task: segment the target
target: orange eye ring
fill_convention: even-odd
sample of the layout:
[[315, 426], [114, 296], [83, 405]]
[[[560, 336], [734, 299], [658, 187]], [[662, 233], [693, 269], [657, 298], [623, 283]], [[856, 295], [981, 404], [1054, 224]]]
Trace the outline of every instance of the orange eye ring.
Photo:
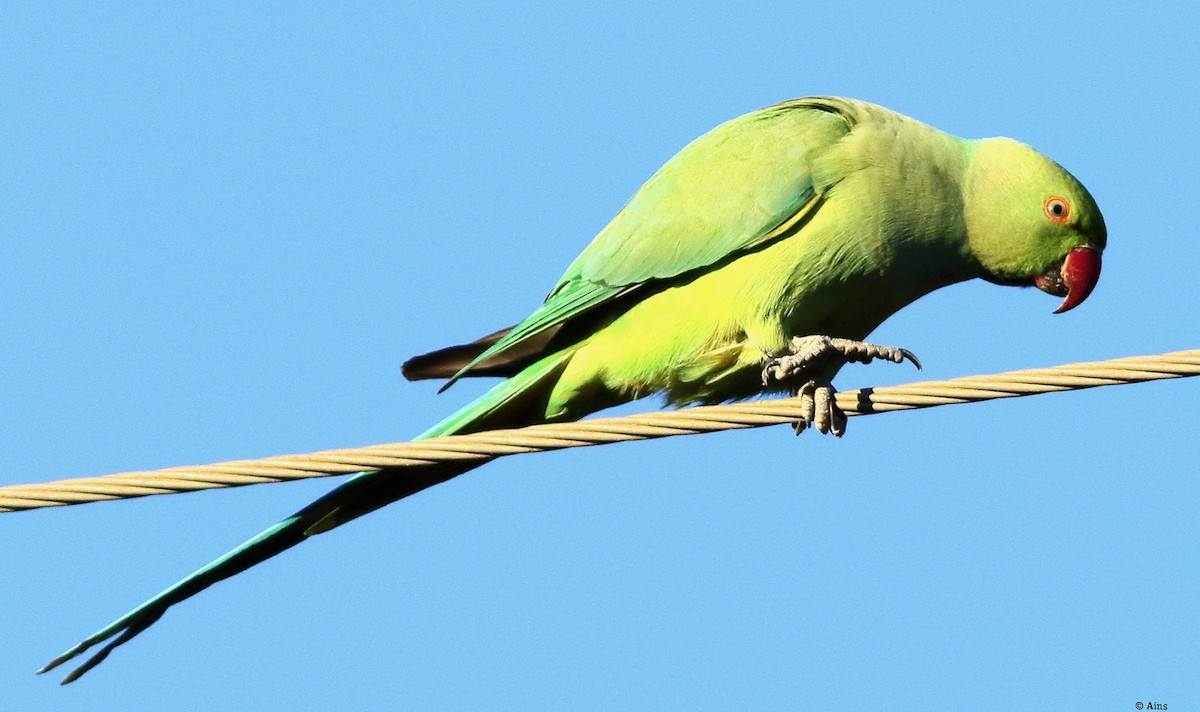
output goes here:
[[1071, 211], [1069, 202], [1064, 198], [1057, 196], [1051, 196], [1045, 201], [1044, 208], [1045, 213], [1050, 220], [1057, 223], [1066, 223], [1070, 217]]

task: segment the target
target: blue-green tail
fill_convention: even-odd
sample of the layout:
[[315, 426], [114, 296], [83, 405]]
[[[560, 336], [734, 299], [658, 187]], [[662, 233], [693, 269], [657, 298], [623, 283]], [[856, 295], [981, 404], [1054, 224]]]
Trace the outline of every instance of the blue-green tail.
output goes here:
[[[49, 671], [107, 640], [113, 639], [63, 680], [63, 685], [72, 682], [104, 660], [113, 649], [131, 639], [154, 623], [173, 605], [189, 598], [215, 583], [235, 575], [292, 547], [308, 538], [477, 467], [479, 463], [448, 463], [422, 468], [386, 469], [357, 475], [302, 509], [176, 583], [70, 649], [39, 670], [39, 674]], [[420, 438], [474, 432], [501, 427], [517, 427], [545, 420], [546, 399], [571, 355], [570, 350], [547, 357], [498, 385], [479, 398], [422, 434]]]

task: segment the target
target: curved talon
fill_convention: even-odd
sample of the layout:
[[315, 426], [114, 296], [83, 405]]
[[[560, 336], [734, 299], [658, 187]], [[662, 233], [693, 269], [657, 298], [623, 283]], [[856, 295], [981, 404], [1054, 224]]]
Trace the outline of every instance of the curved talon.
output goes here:
[[918, 371], [923, 371], [922, 365], [914, 353], [906, 349], [900, 348], [903, 359], [896, 361], [901, 364], [904, 358], [912, 363], [916, 367]]
[[790, 358], [795, 358], [791, 355], [771, 358], [765, 365], [761, 373], [761, 382], [764, 387], [769, 386], [774, 381], [782, 381], [792, 374], [794, 370], [788, 360]]
[[830, 431], [835, 437], [840, 438], [845, 434], [848, 420], [847, 416], [837, 405], [835, 400], [831, 400], [831, 406], [830, 410], [831, 416], [831, 426]]

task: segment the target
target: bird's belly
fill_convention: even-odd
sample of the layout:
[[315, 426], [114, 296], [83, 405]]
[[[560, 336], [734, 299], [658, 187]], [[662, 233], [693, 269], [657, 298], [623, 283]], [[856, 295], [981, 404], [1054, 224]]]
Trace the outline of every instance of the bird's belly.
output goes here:
[[749, 397], [762, 392], [761, 369], [770, 356], [786, 347], [791, 337], [817, 333], [861, 339], [887, 315], [876, 317], [851, 296], [856, 288], [854, 279], [829, 279], [818, 266], [832, 263], [811, 230], [804, 241], [784, 240], [705, 273], [688, 282], [652, 294], [580, 343], [551, 398], [551, 413], [579, 415], [660, 392], [673, 404], [718, 402]]

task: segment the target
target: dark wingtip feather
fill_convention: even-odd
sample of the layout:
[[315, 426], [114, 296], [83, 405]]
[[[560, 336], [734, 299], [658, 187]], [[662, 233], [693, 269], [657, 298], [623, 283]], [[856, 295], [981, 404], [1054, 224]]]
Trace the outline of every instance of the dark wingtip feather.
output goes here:
[[402, 373], [407, 380], [450, 379], [437, 392], [441, 393], [460, 378], [468, 376], [491, 376], [510, 377], [544, 356], [551, 340], [562, 327], [556, 325], [499, 350], [480, 358], [511, 331], [513, 327], [497, 331], [470, 343], [448, 347], [410, 358], [401, 367]]
[[510, 331], [511, 327], [490, 334], [470, 343], [447, 347], [410, 358], [401, 367], [401, 371], [405, 378], [412, 381], [439, 378], [452, 378], [481, 354], [502, 338]]
[[440, 352], [436, 351], [412, 357], [401, 365], [401, 372], [405, 379], [412, 381], [424, 380], [441, 377], [436, 358]]

